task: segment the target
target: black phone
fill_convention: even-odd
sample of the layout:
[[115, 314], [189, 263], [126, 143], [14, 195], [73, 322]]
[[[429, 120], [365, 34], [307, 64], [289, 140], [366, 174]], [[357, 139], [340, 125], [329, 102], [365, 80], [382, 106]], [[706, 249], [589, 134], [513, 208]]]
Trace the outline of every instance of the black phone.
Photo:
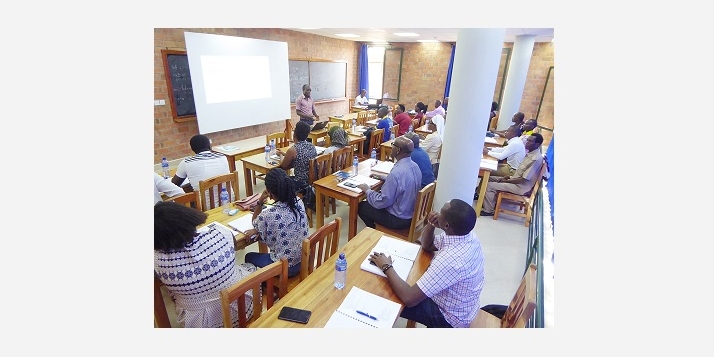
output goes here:
[[281, 310], [278, 317], [279, 319], [289, 321], [296, 322], [304, 324], [307, 324], [311, 315], [311, 311], [307, 310], [284, 306]]
[[348, 181], [344, 183], [345, 185], [345, 186], [353, 188], [357, 188], [358, 186], [351, 182]]

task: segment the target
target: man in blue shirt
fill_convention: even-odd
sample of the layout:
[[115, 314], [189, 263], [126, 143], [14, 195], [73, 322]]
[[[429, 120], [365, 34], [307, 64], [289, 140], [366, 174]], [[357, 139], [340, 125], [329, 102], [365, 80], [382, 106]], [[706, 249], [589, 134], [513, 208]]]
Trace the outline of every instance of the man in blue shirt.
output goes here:
[[366, 183], [358, 186], [366, 195], [366, 200], [359, 203], [358, 214], [367, 227], [374, 228], [376, 223], [395, 230], [404, 229], [410, 227], [416, 201], [416, 197], [421, 185], [421, 172], [418, 166], [411, 159], [411, 154], [413, 150], [413, 142], [403, 136], [395, 139], [391, 151], [391, 156], [398, 160], [385, 180], [380, 191], [373, 191]]
[[388, 115], [390, 110], [385, 106], [379, 108], [377, 113], [379, 120], [376, 126], [377, 129], [384, 129], [383, 142], [389, 141], [391, 133], [390, 133], [392, 125], [391, 119]]
[[431, 183], [435, 180], [432, 168], [431, 161], [428, 155], [424, 150], [419, 147], [420, 137], [414, 132], [408, 132], [403, 135], [413, 141], [414, 149], [411, 154], [411, 158], [413, 162], [417, 164], [421, 172], [421, 186], [422, 188]]

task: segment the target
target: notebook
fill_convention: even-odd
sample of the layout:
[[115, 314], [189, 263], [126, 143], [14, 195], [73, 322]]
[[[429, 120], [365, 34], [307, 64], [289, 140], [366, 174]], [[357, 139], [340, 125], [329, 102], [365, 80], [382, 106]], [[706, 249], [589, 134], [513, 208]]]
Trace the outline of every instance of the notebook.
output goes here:
[[[391, 257], [393, 268], [400, 277], [406, 281], [421, 246], [416, 244], [399, 239], [386, 236], [382, 236], [375, 246], [371, 251], [381, 253]], [[386, 278], [386, 274], [378, 267], [372, 264], [369, 259], [370, 253], [361, 264], [360, 268]]]
[[397, 303], [353, 286], [338, 308], [333, 313], [324, 327], [327, 328], [391, 328], [396, 320], [400, 311], [401, 305]]
[[320, 121], [316, 123], [315, 123], [311, 130], [311, 131], [315, 131], [320, 130], [326, 127], [328, 121]]
[[393, 168], [395, 164], [394, 162], [386, 161], [381, 161], [376, 165], [371, 168], [372, 171], [376, 171], [376, 172], [385, 174], [389, 174]]
[[242, 233], [245, 234], [246, 231], [254, 228], [252, 224], [252, 214], [249, 213], [235, 220], [228, 222], [228, 225], [233, 228]]
[[196, 230], [197, 233], [202, 233], [207, 232], [210, 228], [214, 228], [218, 230], [223, 232], [226, 235], [230, 234], [231, 236], [235, 237], [238, 233], [238, 232], [231, 229], [216, 221], [214, 221]]
[[358, 175], [356, 176], [351, 176], [337, 184], [337, 186], [359, 193], [363, 191], [356, 186], [358, 186], [363, 183], [364, 183], [371, 187], [379, 182], [379, 180], [375, 179], [365, 176]]

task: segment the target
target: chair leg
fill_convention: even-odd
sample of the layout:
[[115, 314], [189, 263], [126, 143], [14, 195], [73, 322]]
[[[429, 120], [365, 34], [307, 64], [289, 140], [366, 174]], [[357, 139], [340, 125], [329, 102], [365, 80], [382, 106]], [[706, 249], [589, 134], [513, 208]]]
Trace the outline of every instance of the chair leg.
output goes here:
[[313, 213], [311, 209], [307, 209], [307, 215], [309, 226], [309, 228], [313, 228], [312, 213]]
[[332, 207], [332, 214], [336, 214], [336, 200], [334, 198], [330, 198], [331, 203]]
[[497, 193], [497, 202], [495, 208], [494, 214], [493, 216], [493, 220], [497, 220], [500, 211], [500, 207], [502, 198], [501, 192]]
[[406, 327], [409, 328], [415, 328], [416, 326], [416, 322], [412, 320], [407, 320]]

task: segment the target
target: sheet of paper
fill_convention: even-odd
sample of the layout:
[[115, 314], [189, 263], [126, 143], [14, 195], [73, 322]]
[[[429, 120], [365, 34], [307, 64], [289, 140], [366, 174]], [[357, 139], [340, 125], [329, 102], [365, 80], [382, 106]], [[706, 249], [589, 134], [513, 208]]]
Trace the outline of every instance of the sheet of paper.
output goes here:
[[249, 213], [235, 220], [228, 222], [228, 225], [233, 228], [245, 234], [246, 231], [254, 228], [252, 224], [252, 214]]
[[345, 185], [346, 182], [349, 182], [350, 184], [359, 185], [360, 183], [359, 181], [355, 181], [350, 178], [351, 179], [346, 179], [341, 182], [337, 184], [337, 186], [354, 192], [360, 193], [363, 191], [357, 187], [350, 187]]
[[315, 146], [316, 151], [318, 155], [321, 155], [326, 149], [325, 147], [317, 146]]
[[364, 183], [370, 186], [372, 186], [380, 182], [379, 181], [379, 180], [366, 176], [360, 175], [356, 175], [358, 176], [354, 176], [350, 177], [350, 180], [356, 181], [360, 183]]
[[[409, 274], [413, 265], [414, 261], [402, 258], [398, 256], [384, 253], [392, 258], [392, 266], [395, 271], [405, 282]], [[382, 272], [381, 268], [374, 265], [370, 263], [369, 256], [361, 263], [360, 267], [361, 269], [375, 274], [386, 278], [386, 274]], [[372, 252], [380, 252], [382, 251], [376, 250], [372, 250]]]
[[394, 162], [384, 161], [380, 161], [378, 164], [371, 168], [372, 171], [381, 172], [379, 173], [389, 174], [393, 168], [395, 163]]
[[495, 138], [487, 137], [486, 136], [484, 140], [486, 144], [487, 143], [497, 144], [497, 140], [496, 142]]
[[[380, 328], [391, 328], [393, 325], [399, 313], [401, 306], [400, 304], [363, 290], [353, 286], [341, 304], [328, 321], [325, 327], [334, 328], [344, 327], [357, 328], [367, 327]], [[362, 311], [376, 318], [372, 319], [366, 316], [357, 313], [357, 311]]]
[[[417, 244], [394, 238], [386, 236], [382, 236], [375, 246], [371, 251], [372, 253], [376, 252], [391, 256], [393, 268], [402, 279], [406, 281], [421, 246]], [[359, 268], [381, 276], [386, 277], [381, 268], [370, 263], [369, 254], [361, 264]]]
[[198, 234], [199, 233], [203, 233], [206, 232], [212, 227], [214, 227], [220, 231], [227, 235], [229, 234], [234, 237], [239, 233], [231, 229], [216, 221], [214, 221], [196, 230]]
[[481, 159], [480, 166], [482, 168], [487, 169], [493, 171], [497, 170], [498, 166], [498, 162], [497, 160], [487, 159]]

